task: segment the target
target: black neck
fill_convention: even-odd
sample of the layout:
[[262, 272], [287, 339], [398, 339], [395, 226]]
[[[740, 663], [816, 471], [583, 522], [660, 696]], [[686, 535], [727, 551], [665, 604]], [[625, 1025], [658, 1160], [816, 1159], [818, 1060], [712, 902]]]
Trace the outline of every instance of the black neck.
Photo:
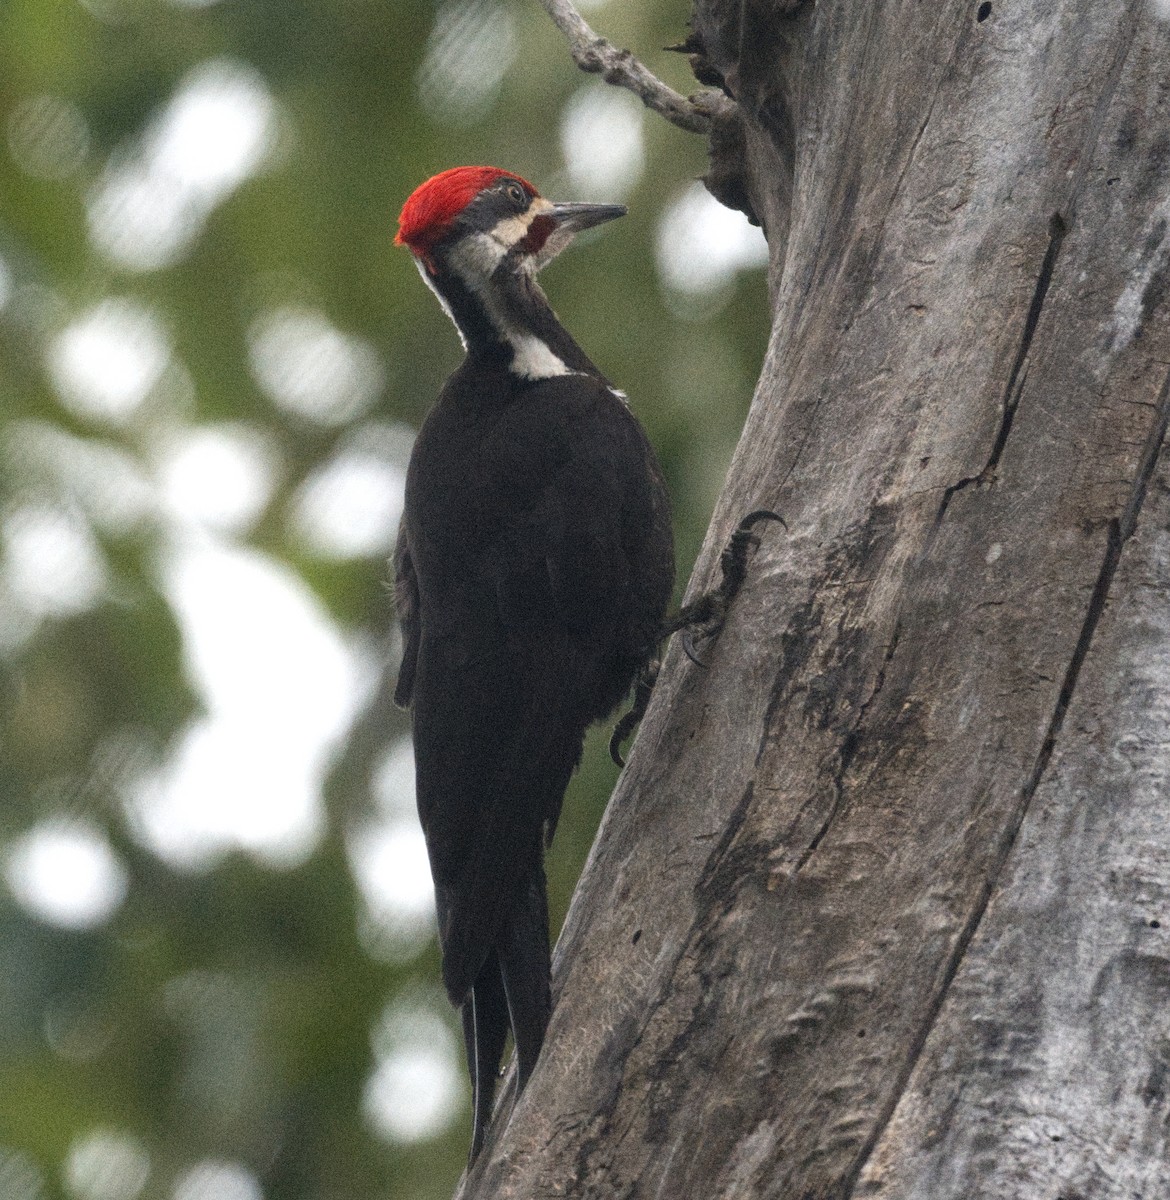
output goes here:
[[506, 262], [495, 272], [488, 284], [490, 303], [466, 285], [461, 276], [440, 259], [437, 272], [428, 276], [428, 280], [446, 304], [471, 356], [510, 366], [516, 354], [508, 333], [537, 337], [572, 372], [586, 373], [601, 377], [601, 373], [558, 320], [542, 290], [529, 273], [515, 270]]

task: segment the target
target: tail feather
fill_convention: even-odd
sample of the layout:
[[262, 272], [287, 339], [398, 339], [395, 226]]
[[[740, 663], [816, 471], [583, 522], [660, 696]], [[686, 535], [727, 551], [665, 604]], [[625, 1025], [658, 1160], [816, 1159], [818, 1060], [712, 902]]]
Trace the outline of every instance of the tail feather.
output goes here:
[[501, 931], [496, 948], [518, 1060], [518, 1089], [522, 1091], [531, 1074], [541, 1050], [551, 1011], [550, 982], [550, 957], [548, 927], [546, 879], [542, 863], [538, 863], [511, 916]]
[[461, 1013], [468, 1068], [473, 1087], [474, 1124], [468, 1166], [473, 1164], [481, 1151], [490, 1119], [499, 1067], [509, 1027], [509, 1012], [498, 959], [494, 952], [488, 956], [475, 983], [463, 1003]]
[[543, 864], [538, 864], [503, 926], [462, 1006], [463, 1031], [469, 1071], [474, 1091], [474, 1126], [468, 1165], [473, 1165], [482, 1149], [491, 1115], [497, 1077], [507, 1035], [511, 1029], [516, 1050], [518, 1070], [518, 1090], [524, 1089], [541, 1051], [551, 1009], [547, 893]]

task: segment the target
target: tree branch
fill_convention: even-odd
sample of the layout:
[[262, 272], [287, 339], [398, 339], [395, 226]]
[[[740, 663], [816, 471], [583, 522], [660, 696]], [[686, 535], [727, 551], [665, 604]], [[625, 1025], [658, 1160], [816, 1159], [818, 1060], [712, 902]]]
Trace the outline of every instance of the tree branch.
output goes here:
[[718, 91], [706, 90], [688, 98], [670, 88], [645, 67], [629, 50], [619, 49], [592, 29], [569, 0], [540, 0], [541, 4], [568, 41], [573, 59], [583, 71], [602, 75], [606, 82], [633, 91], [645, 105], [678, 127], [690, 132], [707, 134], [716, 118], [730, 111], [734, 103]]

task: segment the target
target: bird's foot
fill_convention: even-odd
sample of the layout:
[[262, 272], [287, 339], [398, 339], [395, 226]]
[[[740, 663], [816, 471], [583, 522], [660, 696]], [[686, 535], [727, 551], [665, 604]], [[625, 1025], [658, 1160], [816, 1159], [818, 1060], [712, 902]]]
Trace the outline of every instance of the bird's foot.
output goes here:
[[655, 685], [660, 667], [660, 659], [654, 657], [641, 669], [634, 686], [634, 701], [630, 710], [618, 721], [613, 730], [609, 744], [609, 751], [613, 762], [620, 767], [625, 767], [625, 761], [621, 754], [622, 743], [629, 737], [640, 722], [646, 711]]
[[[752, 512], [742, 519], [724, 549], [720, 559], [722, 578], [717, 586], [683, 608], [665, 623], [660, 633], [660, 642], [677, 632], [683, 632], [683, 648], [688, 658], [701, 668], [707, 665], [697, 656], [696, 647], [717, 637], [723, 627], [730, 607], [746, 578], [749, 551], [759, 546], [761, 537], [753, 531], [755, 526], [764, 521], [778, 521], [787, 531], [787, 526], [780, 514], [761, 508]], [[656, 657], [643, 669], [635, 685], [634, 704], [615, 726], [610, 742], [611, 757], [618, 766], [625, 766], [620, 751], [622, 742], [632, 733], [647, 709], [661, 662]]]
[[750, 513], [740, 522], [721, 555], [722, 578], [717, 586], [680, 610], [664, 627], [663, 638], [679, 631], [683, 633], [683, 646], [688, 658], [701, 668], [707, 665], [697, 656], [696, 647], [717, 637], [722, 629], [731, 605], [746, 579], [748, 553], [760, 545], [760, 536], [754, 532], [755, 525], [768, 520], [779, 522], [787, 531], [787, 526], [782, 517], [773, 511], [761, 509]]

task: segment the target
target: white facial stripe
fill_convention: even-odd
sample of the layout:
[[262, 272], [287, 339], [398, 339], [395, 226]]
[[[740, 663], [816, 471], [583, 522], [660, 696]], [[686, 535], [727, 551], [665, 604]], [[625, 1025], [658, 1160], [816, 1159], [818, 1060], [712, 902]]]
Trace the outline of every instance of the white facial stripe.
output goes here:
[[552, 212], [553, 206], [551, 202], [542, 197], [536, 197], [525, 213], [501, 219], [490, 231], [490, 236], [508, 250], [519, 243], [527, 234], [535, 217]]
[[474, 234], [467, 237], [449, 253], [448, 261], [466, 285], [480, 300], [487, 316], [503, 341], [509, 344], [513, 351], [511, 370], [523, 378], [534, 380], [569, 374], [569, 369], [544, 341], [532, 334], [517, 328], [500, 308], [490, 281], [492, 272], [507, 252], [507, 248], [497, 241], [494, 234]]
[[455, 327], [464, 350], [468, 348], [467, 340], [455, 317], [453, 312], [446, 299], [434, 284], [427, 269], [421, 259], [415, 258], [415, 264], [422, 278], [439, 302], [442, 309], [450, 319]]
[[[535, 216], [552, 211], [553, 205], [543, 198], [536, 198], [525, 214], [502, 219], [488, 233], [470, 233], [448, 250], [447, 263], [458, 275], [467, 288], [478, 297], [488, 318], [502, 339], [513, 349], [513, 359], [509, 369], [524, 379], [538, 380], [572, 373], [560, 357], [540, 338], [516, 327], [498, 305], [491, 281], [492, 275], [514, 245], [524, 239]], [[419, 271], [438, 295], [421, 263]], [[440, 302], [454, 321], [451, 310], [440, 295]], [[466, 339], [461, 329], [460, 336], [466, 349]], [[521, 264], [530, 269], [530, 263]]]

